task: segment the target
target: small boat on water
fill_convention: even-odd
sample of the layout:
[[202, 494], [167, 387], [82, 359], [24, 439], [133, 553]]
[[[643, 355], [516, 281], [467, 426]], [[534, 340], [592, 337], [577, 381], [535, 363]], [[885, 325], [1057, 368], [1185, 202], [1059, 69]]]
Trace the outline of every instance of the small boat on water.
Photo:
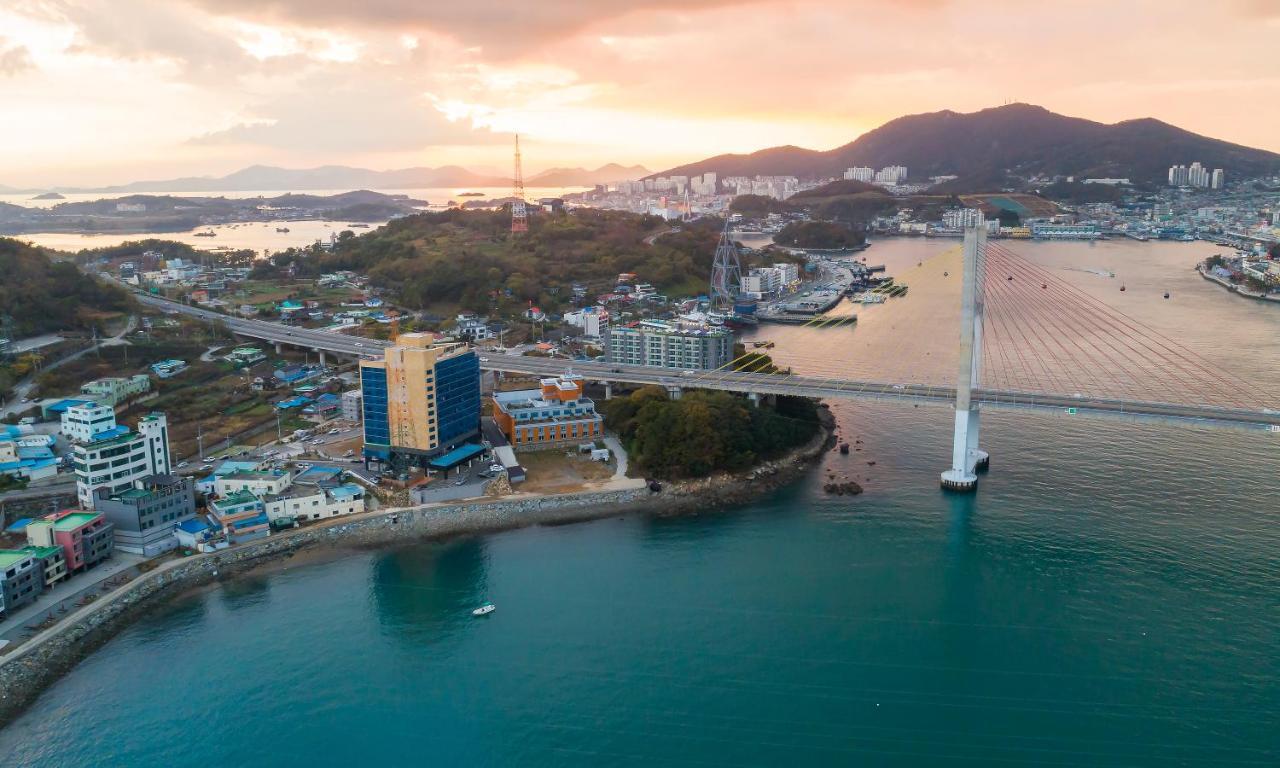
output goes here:
[[289, 228], [285, 227], [277, 227], [275, 231], [278, 233], [287, 233], [290, 231]]
[[491, 603], [487, 603], [471, 611], [472, 615], [478, 617], [488, 615], [496, 610], [496, 606]]
[[1170, 298], [1170, 294], [1169, 292], [1165, 292], [1163, 295], [1164, 300], [1165, 299], [1169, 299]]
[[1126, 288], [1123, 284], [1120, 289], [1121, 292], [1125, 292], [1126, 290]]

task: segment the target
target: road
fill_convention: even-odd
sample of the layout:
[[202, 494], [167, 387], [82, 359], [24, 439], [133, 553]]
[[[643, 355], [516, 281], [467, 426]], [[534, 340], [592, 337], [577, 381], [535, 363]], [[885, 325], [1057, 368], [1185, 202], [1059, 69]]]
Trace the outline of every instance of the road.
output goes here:
[[[680, 371], [634, 366], [494, 354], [480, 358], [482, 370], [549, 376], [561, 374], [567, 367], [590, 380], [687, 388], [715, 389], [764, 395], [776, 394], [821, 398], [911, 399], [920, 401], [955, 402], [955, 388], [917, 384], [833, 379], [780, 374], [745, 373], [726, 371], [700, 372], [685, 376]], [[1195, 421], [1223, 425], [1280, 427], [1280, 412], [1225, 408], [1212, 405], [1193, 405], [987, 389], [974, 390], [974, 397], [983, 404], [998, 407], [1080, 411], [1116, 415]], [[140, 295], [140, 300], [152, 306], [211, 321], [223, 322], [234, 333], [275, 343], [287, 344], [354, 357], [379, 354], [390, 343], [371, 339], [359, 339], [329, 332], [290, 328], [277, 323], [237, 318], [152, 296]]]
[[125, 337], [137, 327], [137, 317], [132, 315], [128, 319], [123, 329], [115, 335], [101, 340], [96, 346], [92, 346], [50, 363], [35, 373], [25, 378], [13, 387], [13, 396], [0, 410], [0, 417], [8, 416], [30, 408], [33, 404], [29, 402], [24, 402], [35, 385], [35, 380], [39, 373], [55, 368], [82, 357], [95, 351], [100, 347], [113, 346], [129, 343]]

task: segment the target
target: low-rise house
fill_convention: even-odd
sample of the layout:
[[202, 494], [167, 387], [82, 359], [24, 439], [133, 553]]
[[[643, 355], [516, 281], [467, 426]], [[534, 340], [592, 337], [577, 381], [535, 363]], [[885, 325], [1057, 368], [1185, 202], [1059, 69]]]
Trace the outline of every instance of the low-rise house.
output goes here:
[[234, 349], [223, 358], [238, 368], [244, 368], [266, 359], [266, 355], [258, 347], [252, 346], [242, 346]]
[[218, 535], [216, 531], [203, 517], [193, 517], [175, 525], [173, 533], [180, 547], [198, 551], [206, 551]]
[[187, 362], [177, 359], [166, 359], [153, 364], [149, 367], [158, 378], [167, 379], [172, 377], [180, 373], [187, 368]]
[[64, 552], [60, 546], [50, 546], [42, 547], [29, 545], [21, 549], [30, 552], [36, 559], [42, 571], [44, 588], [48, 589], [55, 586], [68, 576], [68, 572]]
[[112, 492], [108, 487], [95, 490], [95, 509], [104, 514], [115, 527], [115, 546], [123, 551], [150, 557], [176, 548], [178, 544], [173, 532], [175, 525], [195, 516], [194, 482], [190, 479], [171, 475], [155, 475], [135, 480], [132, 487], [122, 492]]
[[263, 500], [268, 518], [273, 521], [284, 518], [291, 518], [298, 521], [319, 520], [344, 515], [356, 514], [365, 510], [365, 490], [351, 483], [329, 488], [321, 487], [304, 488], [300, 487], [295, 491], [275, 496], [268, 496]]
[[362, 391], [358, 389], [342, 393], [342, 419], [358, 424], [362, 421]]
[[26, 528], [28, 543], [37, 547], [61, 547], [68, 573], [80, 573], [111, 557], [114, 547], [114, 527], [101, 512], [93, 511], [64, 510], [30, 522]]
[[292, 482], [292, 474], [283, 470], [273, 470], [269, 471], [240, 471], [214, 477], [214, 492], [220, 496], [226, 496], [240, 492], [248, 492], [258, 496], [278, 495], [284, 492]]
[[57, 473], [57, 459], [53, 457], [51, 450], [46, 447], [24, 446], [17, 441], [7, 440], [0, 442], [0, 475], [7, 475], [32, 481], [54, 477]]
[[151, 387], [151, 378], [143, 373], [129, 377], [108, 377], [89, 382], [81, 386], [81, 394], [102, 405], [114, 407], [120, 403], [150, 391]]
[[97, 439], [103, 439], [117, 427], [114, 408], [109, 404], [102, 404], [90, 401], [72, 406], [62, 412], [60, 433], [74, 442], [87, 443]]
[[35, 601], [43, 587], [42, 572], [36, 559], [32, 553], [25, 550], [0, 550], [0, 620], [18, 609]]
[[258, 497], [247, 491], [240, 491], [209, 502], [210, 515], [222, 530], [228, 542], [233, 545], [265, 537], [270, 535], [270, 524], [262, 502]]

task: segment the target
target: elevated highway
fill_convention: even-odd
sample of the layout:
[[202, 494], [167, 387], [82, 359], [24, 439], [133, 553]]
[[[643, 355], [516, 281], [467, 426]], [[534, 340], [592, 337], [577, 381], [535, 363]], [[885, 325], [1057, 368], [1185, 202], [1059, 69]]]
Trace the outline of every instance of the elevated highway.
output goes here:
[[[663, 386], [675, 392], [690, 389], [722, 390], [759, 395], [789, 395], [824, 399], [839, 398], [913, 400], [921, 402], [954, 403], [957, 391], [951, 387], [904, 383], [848, 380], [780, 374], [692, 371], [687, 373], [668, 369], [495, 354], [481, 357], [482, 370], [544, 376], [562, 374], [567, 367], [588, 379], [602, 382]], [[1182, 404], [979, 388], [973, 391], [973, 397], [985, 406], [1063, 411], [1074, 409], [1081, 413], [1200, 422], [1208, 424], [1280, 429], [1280, 412]], [[219, 322], [237, 335], [279, 345], [288, 345], [350, 357], [380, 354], [390, 342], [348, 336], [337, 332], [294, 328], [270, 321], [239, 318], [140, 293], [137, 299], [150, 306], [211, 322]]]

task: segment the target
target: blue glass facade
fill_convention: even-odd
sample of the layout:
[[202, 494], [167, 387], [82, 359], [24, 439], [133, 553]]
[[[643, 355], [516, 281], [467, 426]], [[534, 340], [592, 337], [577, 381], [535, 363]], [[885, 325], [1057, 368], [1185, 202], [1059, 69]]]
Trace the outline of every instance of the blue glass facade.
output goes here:
[[438, 438], [442, 448], [476, 434], [479, 428], [481, 407], [479, 358], [473, 351], [438, 363], [435, 367], [436, 409], [438, 420]]
[[364, 420], [364, 437], [366, 445], [366, 454], [370, 453], [370, 448], [376, 446], [389, 446], [390, 442], [388, 415], [388, 394], [386, 372], [381, 369], [361, 367], [360, 371]]

